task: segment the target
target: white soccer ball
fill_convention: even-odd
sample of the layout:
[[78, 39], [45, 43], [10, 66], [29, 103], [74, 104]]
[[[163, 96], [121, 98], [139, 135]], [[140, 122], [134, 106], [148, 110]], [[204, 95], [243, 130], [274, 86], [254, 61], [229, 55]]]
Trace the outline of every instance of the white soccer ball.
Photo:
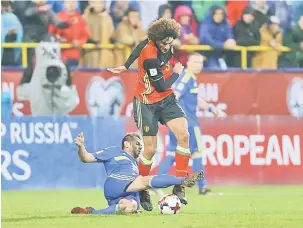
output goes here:
[[180, 200], [177, 196], [173, 194], [168, 194], [170, 195], [164, 195], [158, 202], [158, 207], [162, 215], [163, 214], [176, 214], [180, 211], [181, 207], [181, 203]]

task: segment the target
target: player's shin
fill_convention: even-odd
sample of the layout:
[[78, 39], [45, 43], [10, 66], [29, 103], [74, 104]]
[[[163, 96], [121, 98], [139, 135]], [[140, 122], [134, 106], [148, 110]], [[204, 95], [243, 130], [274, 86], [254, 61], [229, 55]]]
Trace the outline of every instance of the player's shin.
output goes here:
[[174, 185], [181, 185], [182, 181], [186, 178], [181, 178], [169, 175], [164, 174], [162, 175], [157, 175], [153, 176], [149, 183], [149, 186], [153, 188], [165, 188]]
[[169, 171], [171, 167], [175, 161], [175, 157], [173, 155], [169, 154], [160, 162], [158, 170], [158, 172], [159, 175], [163, 174], [167, 174]]
[[149, 160], [145, 158], [143, 154], [142, 154], [139, 160], [139, 174], [143, 176], [148, 176], [152, 166], [152, 160]]
[[187, 172], [188, 164], [190, 157], [190, 150], [182, 147], [178, 145], [176, 151], [175, 155], [176, 167], [176, 176], [179, 177], [183, 177], [187, 176]]

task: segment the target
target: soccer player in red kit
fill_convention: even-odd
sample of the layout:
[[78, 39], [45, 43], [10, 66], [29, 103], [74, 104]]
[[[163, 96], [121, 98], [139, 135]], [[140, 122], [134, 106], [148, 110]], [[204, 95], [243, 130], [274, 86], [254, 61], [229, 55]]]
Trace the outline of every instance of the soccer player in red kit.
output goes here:
[[[189, 146], [189, 137], [187, 120], [183, 111], [179, 105], [171, 87], [183, 70], [182, 64], [178, 63], [173, 67], [173, 49], [172, 44], [174, 40], [180, 36], [180, 26], [175, 20], [171, 19], [162, 18], [153, 22], [147, 31], [148, 39], [140, 43], [126, 62], [126, 66], [122, 66], [108, 70], [114, 73], [120, 73], [127, 69], [135, 59], [139, 56], [138, 63], [138, 73], [133, 102], [134, 112], [134, 118], [138, 128], [143, 136], [144, 146], [144, 151], [140, 157], [139, 162], [139, 172], [141, 176], [148, 176], [152, 165], [152, 159], [157, 150], [157, 142], [158, 122], [168, 127], [176, 137], [178, 142], [177, 150], [175, 155], [176, 163], [176, 177], [185, 177], [187, 174], [187, 170], [190, 153]], [[145, 210], [150, 211], [153, 209], [148, 191], [139, 192], [141, 205]], [[187, 204], [184, 187], [177, 185], [173, 187], [173, 193], [177, 195], [183, 204]]]

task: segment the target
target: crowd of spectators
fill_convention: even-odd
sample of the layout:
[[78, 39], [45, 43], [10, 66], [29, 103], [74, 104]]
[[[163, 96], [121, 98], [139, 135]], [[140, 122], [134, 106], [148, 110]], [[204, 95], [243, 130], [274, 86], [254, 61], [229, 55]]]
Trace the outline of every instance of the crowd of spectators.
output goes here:
[[[206, 67], [213, 68], [241, 67], [241, 57], [240, 52], [236, 51], [236, 46], [267, 46], [273, 48], [269, 51], [261, 51], [249, 52], [247, 58], [249, 67], [256, 68], [303, 67], [303, 1], [292, 1], [278, 0], [268, 1], [264, 0], [250, 1], [203, 1], [199, 0], [185, 1], [167, 1], [163, 0], [149, 1], [127, 1], [103, 0], [73, 1], [69, 0], [59, 1], [31, 0], [33, 1], [1, 1], [2, 35], [2, 42], [40, 42], [46, 34], [53, 33], [59, 42], [72, 44], [72, 48], [62, 50], [62, 56], [69, 66], [94, 67], [109, 67], [121, 65], [125, 60], [125, 53], [121, 48], [110, 49], [98, 48], [99, 45], [108, 44], [123, 44], [133, 48], [147, 37], [146, 32], [148, 25], [158, 18], [164, 17], [173, 18], [181, 24], [181, 37], [175, 41], [176, 50], [176, 60], [185, 64], [187, 61], [188, 51], [178, 50], [178, 45], [195, 45], [199, 44], [208, 45], [215, 49], [202, 52], [206, 59]], [[2, 65], [21, 65], [21, 51], [17, 48], [3, 48], [2, 53]], [[96, 44], [96, 49], [80, 49], [84, 43], [91, 43]], [[34, 49], [28, 49], [28, 65], [34, 57]], [[291, 48], [291, 52], [280, 52], [282, 45]], [[135, 62], [131, 67], [137, 67]]]

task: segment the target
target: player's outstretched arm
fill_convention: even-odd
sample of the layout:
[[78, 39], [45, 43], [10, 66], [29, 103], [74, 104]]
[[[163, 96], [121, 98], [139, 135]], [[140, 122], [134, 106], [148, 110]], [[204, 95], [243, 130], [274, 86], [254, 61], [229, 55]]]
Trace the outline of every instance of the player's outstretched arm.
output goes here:
[[150, 40], [146, 39], [145, 40], [140, 42], [132, 52], [131, 54], [126, 61], [124, 65], [127, 69], [131, 66], [134, 61], [140, 56], [142, 49], [146, 46], [149, 41]]
[[84, 142], [84, 136], [82, 132], [75, 138], [74, 142], [78, 147], [78, 154], [81, 161], [85, 163], [97, 162], [97, 159], [90, 153], [88, 153], [85, 147]]
[[114, 73], [118, 74], [123, 72], [127, 70], [138, 57], [139, 57], [142, 50], [146, 45], [148, 43], [148, 39], [145, 40], [139, 43], [128, 58], [123, 66], [121, 66], [113, 68], [108, 68], [107, 70], [113, 73]]
[[199, 108], [206, 110], [208, 110], [208, 111], [213, 113], [216, 118], [217, 116], [218, 118], [219, 114], [218, 110], [214, 107], [213, 107], [202, 98], [200, 97], [198, 97], [198, 104]]
[[170, 88], [172, 85], [183, 71], [184, 67], [181, 63], [178, 62], [175, 66], [173, 70], [174, 72], [169, 78], [165, 80], [163, 76], [163, 71], [162, 73], [160, 61], [159, 59], [152, 58], [150, 59], [146, 59], [143, 64], [144, 69], [148, 75], [150, 81], [155, 88], [157, 92], [163, 92]]

